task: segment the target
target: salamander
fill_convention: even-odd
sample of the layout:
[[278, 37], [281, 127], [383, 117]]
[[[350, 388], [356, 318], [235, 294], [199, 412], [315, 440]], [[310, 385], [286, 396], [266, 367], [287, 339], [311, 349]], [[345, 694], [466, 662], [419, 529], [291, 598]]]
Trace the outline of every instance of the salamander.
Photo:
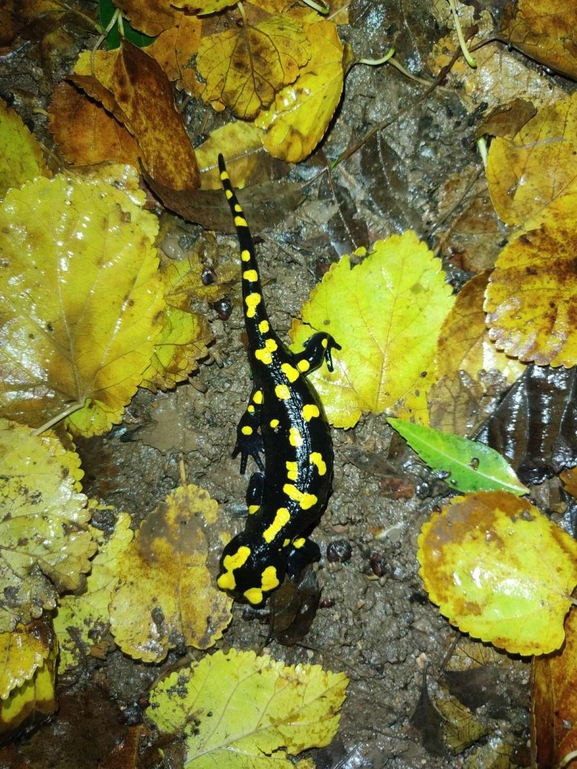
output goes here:
[[333, 474], [333, 448], [329, 426], [319, 397], [306, 375], [326, 361], [329, 370], [333, 370], [331, 350], [341, 348], [328, 333], [315, 333], [307, 342], [301, 353], [289, 352], [272, 328], [266, 310], [253, 242], [246, 219], [229, 180], [223, 157], [218, 155], [220, 177], [233, 216], [240, 248], [243, 307], [253, 385], [247, 409], [239, 421], [233, 458], [240, 454], [240, 473], [245, 474], [248, 458], [252, 457], [259, 470], [251, 475], [246, 497], [248, 512], [245, 528], [228, 543], [222, 554], [217, 585], [239, 601], [258, 606], [288, 577], [296, 581], [304, 566], [320, 558], [319, 547], [309, 537], [325, 509], [331, 489]]

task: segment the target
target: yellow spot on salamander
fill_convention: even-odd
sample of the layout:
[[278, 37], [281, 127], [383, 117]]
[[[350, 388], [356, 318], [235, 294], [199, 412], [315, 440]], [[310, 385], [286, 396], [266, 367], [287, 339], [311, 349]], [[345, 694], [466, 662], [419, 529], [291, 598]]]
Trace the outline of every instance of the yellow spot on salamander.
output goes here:
[[290, 391], [287, 385], [283, 384], [275, 386], [275, 393], [277, 397], [281, 400], [286, 400], [290, 398]]
[[296, 481], [298, 477], [298, 463], [295, 461], [286, 461], [287, 476], [289, 480]]
[[248, 514], [251, 515], [255, 514], [260, 509], [260, 505], [249, 505], [248, 508]]
[[262, 574], [261, 583], [263, 591], [268, 591], [272, 590], [277, 587], [280, 583], [278, 577], [276, 567], [271, 565], [264, 569]]
[[297, 369], [288, 363], [281, 364], [281, 369], [291, 384], [298, 379], [299, 373]]
[[225, 556], [223, 560], [223, 566], [225, 570], [230, 572], [243, 566], [249, 558], [251, 551], [249, 547], [245, 546], [241, 546], [234, 554]]
[[297, 428], [291, 427], [289, 431], [289, 443], [294, 447], [298, 448], [302, 446], [303, 440], [302, 436]]
[[236, 581], [234, 575], [230, 572], [226, 572], [218, 577], [217, 582], [218, 587], [222, 590], [229, 591], [234, 590], [236, 586]]
[[302, 537], [295, 539], [292, 544], [295, 548], [299, 549], [299, 548], [303, 547], [306, 542], [306, 538]]
[[303, 510], [307, 510], [314, 506], [318, 502], [318, 498], [313, 494], [307, 493], [301, 491], [291, 484], [285, 484], [283, 487], [283, 492], [292, 499], [296, 501]]
[[252, 414], [256, 413], [255, 412], [255, 409], [253, 405], [251, 404], [250, 403], [247, 407], [247, 411]]
[[250, 251], [245, 249], [241, 251], [241, 260], [245, 262], [250, 261], [251, 259], [251, 255]]
[[230, 200], [233, 196], [233, 195], [232, 191], [227, 189], [226, 191], [225, 189], [225, 194], [228, 200]]
[[258, 324], [258, 328], [260, 332], [264, 334], [268, 332], [270, 329], [270, 325], [268, 321], [269, 320], [263, 320]]
[[260, 604], [263, 600], [263, 593], [261, 589], [257, 588], [251, 588], [244, 592], [244, 596], [248, 601], [254, 605]]
[[271, 428], [276, 429], [279, 425], [280, 424], [278, 419], [271, 419], [269, 424]]
[[234, 223], [236, 227], [248, 227], [248, 226], [247, 222], [243, 216], [238, 215], [234, 217]]
[[310, 364], [308, 360], [304, 359], [298, 361], [297, 366], [298, 370], [302, 372], [307, 372], [310, 368]]
[[290, 544], [290, 539], [285, 539], [283, 542], [283, 548], [285, 548], [289, 546]]
[[317, 467], [318, 473], [321, 476], [325, 475], [327, 471], [326, 463], [324, 461], [321, 454], [318, 452], [312, 452], [309, 457], [310, 463]]
[[241, 428], [241, 433], [244, 435], [249, 436], [253, 434], [253, 430], [251, 426], [246, 425]]
[[249, 270], [244, 271], [242, 275], [243, 279], [244, 279], [250, 282], [256, 282], [258, 279], [258, 275], [257, 271], [253, 269], [249, 269]]
[[314, 404], [308, 404], [303, 407], [302, 412], [303, 417], [307, 422], [316, 417], [320, 417], [320, 411], [318, 407]]
[[262, 298], [260, 294], [256, 293], [252, 293], [246, 297], [245, 301], [246, 307], [246, 317], [250, 318], [254, 317], [256, 312], [256, 308], [261, 302]]
[[262, 390], [256, 390], [253, 395], [252, 398], [253, 402], [258, 405], [262, 404], [264, 399], [263, 396]]
[[237, 201], [234, 205], [234, 211], [242, 215], [243, 213], [243, 212], [242, 208], [238, 202]]
[[265, 340], [265, 347], [255, 350], [254, 354], [256, 359], [259, 360], [266, 365], [270, 365], [272, 362], [272, 357], [271, 353], [278, 349], [278, 345], [276, 341], [270, 337]]
[[[227, 171], [222, 171], [220, 174], [220, 179], [224, 181], [229, 180], [229, 176]], [[227, 192], [230, 192], [230, 190], [227, 190]]]
[[270, 544], [283, 528], [290, 520], [290, 514], [287, 508], [280, 507], [276, 512], [274, 521], [264, 530], [263, 535], [264, 540], [269, 544]]

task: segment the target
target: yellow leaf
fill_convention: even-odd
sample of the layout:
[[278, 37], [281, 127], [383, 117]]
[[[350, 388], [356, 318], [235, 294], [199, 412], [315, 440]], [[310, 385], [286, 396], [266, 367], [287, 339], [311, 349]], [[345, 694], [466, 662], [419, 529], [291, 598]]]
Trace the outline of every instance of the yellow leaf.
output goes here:
[[11, 632], [0, 633], [0, 700], [5, 700], [13, 690], [20, 687], [33, 676], [37, 669], [43, 664], [50, 652], [50, 648], [47, 638], [39, 630], [37, 623], [31, 623], [30, 625], [24, 626], [20, 624]]
[[124, 406], [130, 401], [151, 358], [155, 340], [161, 328], [162, 285], [157, 273], [157, 255], [153, 243], [158, 227], [156, 218], [133, 203], [128, 195], [106, 184], [77, 181], [60, 176], [50, 180], [40, 178], [18, 190], [11, 190], [0, 208], [0, 249], [4, 255], [0, 272], [0, 414], [38, 427], [86, 405], [70, 419], [75, 430], [87, 436], [104, 432], [122, 417]]
[[134, 535], [130, 527], [131, 521], [130, 516], [125, 513], [120, 513], [113, 532], [107, 539], [101, 530], [92, 528], [93, 536], [99, 547], [97, 554], [91, 563], [91, 571], [86, 580], [86, 589], [79, 595], [66, 595], [60, 598], [54, 620], [54, 628], [59, 641], [59, 655], [58, 672], [61, 674], [68, 669], [79, 665], [93, 644], [99, 640], [98, 627], [106, 633], [109, 621], [109, 605], [113, 591], [118, 581], [119, 566]]
[[264, 145], [271, 155], [289, 162], [299, 162], [311, 154], [324, 135], [341, 97], [344, 79], [343, 53], [344, 49], [334, 24], [328, 21], [321, 21], [314, 24], [306, 24], [304, 28], [312, 50], [312, 55], [307, 65], [303, 67], [296, 81], [281, 90], [271, 108], [256, 119], [255, 124], [266, 131]]
[[517, 225], [522, 224], [565, 193], [577, 176], [577, 93], [541, 109], [513, 138], [495, 138], [491, 144], [488, 158], [487, 177], [491, 199], [500, 218], [509, 224]]
[[293, 766], [283, 748], [293, 755], [309, 748], [327, 746], [336, 734], [348, 679], [343, 673], [337, 674], [325, 671], [319, 666], [300, 665], [288, 667], [266, 655], [258, 656], [253, 652], [243, 652], [232, 649], [226, 654], [219, 651], [187, 669], [180, 669], [158, 683], [151, 692], [148, 716], [162, 732], [184, 734], [186, 745], [185, 769], [207, 769], [222, 766], [228, 769], [266, 769], [273, 762], [280, 769], [289, 769]]
[[223, 154], [226, 159], [228, 169], [234, 166], [235, 188], [242, 189], [245, 185], [245, 180], [249, 177], [264, 153], [263, 146], [264, 132], [250, 123], [234, 121], [214, 130], [203, 144], [196, 148], [197, 160], [202, 171], [201, 180], [203, 189], [221, 189], [222, 185], [219, 174], [216, 159], [219, 152]]
[[513, 653], [525, 655], [547, 654], [561, 647], [564, 636], [563, 622], [571, 603], [571, 593], [577, 583], [577, 542], [542, 514], [526, 500], [506, 492], [479, 492], [463, 497], [457, 497], [423, 526], [419, 540], [420, 572], [430, 599], [440, 607], [440, 612], [461, 630]]
[[90, 568], [89, 560], [97, 548], [86, 526], [90, 515], [86, 508], [86, 497], [75, 489], [81, 474], [78, 455], [66, 451], [55, 437], [48, 436], [36, 437], [29, 428], [0, 419], [0, 632], [12, 630], [18, 622], [26, 623], [41, 614], [43, 609], [55, 608], [57, 591], [76, 590], [83, 584], [83, 576]]
[[486, 291], [485, 311], [490, 337], [507, 355], [540, 365], [573, 367], [577, 362], [577, 273], [575, 269], [575, 251], [573, 246], [576, 224], [577, 182], [566, 189], [563, 194], [543, 211], [527, 222], [521, 234], [509, 243], [498, 257]]
[[37, 176], [49, 176], [40, 146], [35, 138], [24, 124], [18, 114], [10, 108], [0, 99], [0, 199], [11, 187], [18, 187]]
[[360, 264], [352, 268], [348, 255], [333, 266], [302, 309], [302, 323], [294, 320], [290, 335], [296, 345], [304, 343], [314, 330], [330, 332], [343, 349], [336, 354], [335, 370], [332, 374], [324, 367], [310, 377], [322, 399], [329, 419], [334, 425], [347, 428], [354, 426], [363, 412], [392, 411], [399, 400], [425, 389], [424, 374], [432, 366], [439, 330], [454, 301], [440, 263], [410, 230], [402, 236], [394, 235], [375, 244], [373, 252]]
[[246, 24], [239, 29], [230, 29], [204, 38], [200, 45], [197, 60], [197, 70], [207, 83], [201, 97], [219, 111], [228, 106], [236, 116], [245, 119], [253, 119], [261, 109], [269, 106], [280, 89], [297, 78], [300, 69], [310, 58], [309, 44], [301, 25], [287, 17], [272, 16], [255, 25]]
[[42, 661], [26, 679], [18, 686], [12, 689], [9, 694], [0, 700], [0, 735], [4, 741], [9, 733], [17, 734], [25, 729], [30, 729], [53, 714], [56, 710], [55, 689], [55, 671], [58, 648], [55, 636], [47, 625], [40, 623], [34, 623], [28, 629], [29, 633], [41, 637], [44, 648]]
[[205, 491], [192, 484], [171, 492], [166, 502], [147, 518], [140, 528], [131, 546], [124, 555], [118, 571], [119, 584], [110, 604], [111, 629], [116, 641], [125, 653], [147, 662], [160, 662], [170, 650], [181, 643], [203, 649], [212, 646], [230, 622], [232, 600], [215, 587], [213, 576], [207, 566], [209, 547], [207, 533], [215, 531], [217, 504]]

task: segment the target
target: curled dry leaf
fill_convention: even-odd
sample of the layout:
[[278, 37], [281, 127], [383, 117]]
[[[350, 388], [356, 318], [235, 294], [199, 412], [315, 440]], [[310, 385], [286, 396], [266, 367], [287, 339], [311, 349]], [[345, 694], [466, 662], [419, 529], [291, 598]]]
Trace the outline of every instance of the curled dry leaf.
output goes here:
[[3, 258], [0, 274], [0, 414], [38, 427], [78, 409], [69, 420], [75, 430], [87, 436], [104, 432], [120, 419], [125, 405], [130, 401], [152, 356], [155, 340], [160, 330], [163, 288], [157, 273], [158, 260], [153, 243], [158, 227], [157, 218], [137, 206], [125, 193], [105, 183], [82, 182], [58, 176], [51, 180], [39, 178], [20, 189], [11, 190], [0, 208], [0, 248]]
[[79, 479], [83, 476], [78, 456], [65, 450], [56, 438], [48, 436], [36, 437], [30, 429], [0, 418], [0, 633], [12, 630], [18, 622], [25, 623], [40, 616], [43, 610], [55, 608], [57, 592], [75, 590], [81, 587], [96, 549], [87, 526], [90, 514], [86, 507], [86, 498], [79, 490]]
[[455, 498], [423, 526], [419, 540], [419, 561], [426, 590], [445, 616], [462, 631], [516, 654], [536, 655], [549, 653], [561, 647], [564, 637], [563, 622], [571, 604], [571, 594], [577, 582], [577, 542], [525, 500], [505, 492], [488, 491]]

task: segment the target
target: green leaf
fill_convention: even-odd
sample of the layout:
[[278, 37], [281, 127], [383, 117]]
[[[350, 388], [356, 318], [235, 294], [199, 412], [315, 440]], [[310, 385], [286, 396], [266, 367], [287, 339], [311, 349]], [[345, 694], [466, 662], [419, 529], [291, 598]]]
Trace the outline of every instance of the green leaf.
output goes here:
[[[123, 18], [122, 24], [123, 28], [123, 37], [138, 47], [143, 48], [153, 43], [155, 39], [133, 29], [127, 19]], [[117, 9], [112, 0], [99, 0], [99, 9], [100, 21], [103, 29], [106, 29]], [[116, 21], [109, 33], [106, 40], [108, 50], [120, 48], [120, 34], [118, 21]]]
[[395, 418], [389, 418], [388, 421], [395, 430], [401, 434], [417, 454], [434, 470], [439, 470], [449, 474], [446, 479], [450, 486], [462, 492], [471, 492], [481, 490], [507, 490], [518, 496], [528, 493], [529, 489], [522, 484], [504, 457], [491, 448], [483, 444], [451, 434], [447, 434], [435, 429], [411, 423]]

